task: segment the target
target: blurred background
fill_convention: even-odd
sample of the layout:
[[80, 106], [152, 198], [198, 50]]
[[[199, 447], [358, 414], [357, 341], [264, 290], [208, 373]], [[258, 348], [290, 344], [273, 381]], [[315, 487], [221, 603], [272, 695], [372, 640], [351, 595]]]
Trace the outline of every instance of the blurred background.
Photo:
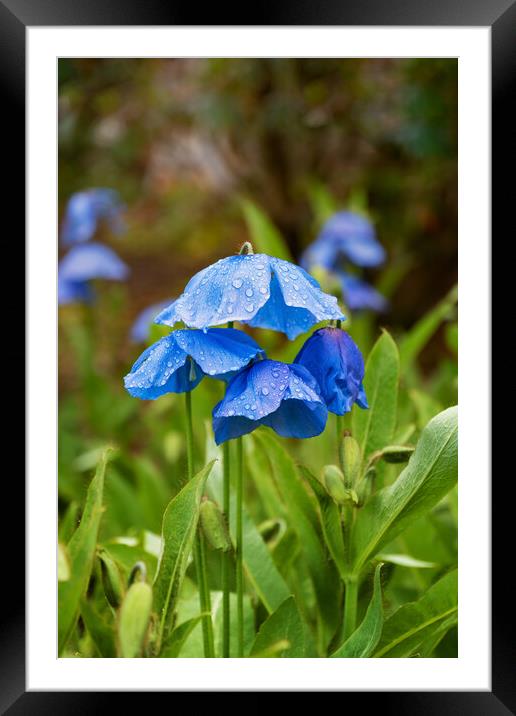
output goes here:
[[[416, 433], [434, 413], [456, 401], [456, 300], [449, 294], [457, 279], [457, 61], [452, 59], [60, 59], [59, 65], [59, 222], [73, 193], [94, 187], [115, 189], [125, 205], [125, 233], [118, 236], [103, 222], [94, 239], [111, 247], [131, 270], [126, 281], [96, 281], [96, 301], [59, 306], [60, 471], [61, 507], [80, 503], [100, 446], [109, 440], [123, 446], [109, 490], [115, 492], [110, 530], [114, 535], [142, 525], [159, 531], [159, 509], [148, 510], [131, 497], [143, 479], [154, 481], [157, 504], [166, 504], [172, 483], [183, 468], [182, 411], [174, 409], [181, 396], [167, 395], [157, 401], [143, 403], [126, 395], [122, 380], [146, 344], [164, 333], [155, 325], [145, 342], [134, 343], [130, 331], [142, 308], [177, 297], [195, 272], [221, 258], [236, 252], [246, 239], [279, 247], [297, 261], [334, 210], [352, 209], [368, 216], [387, 255], [384, 265], [360, 274], [389, 300], [388, 311], [349, 313], [347, 327], [366, 356], [381, 327], [391, 331], [403, 352], [405, 397], [400, 400], [400, 424], [414, 424]], [[195, 392], [194, 403], [199, 427], [208, 421], [214, 403], [222, 397], [222, 385], [206, 379]], [[282, 335], [261, 331], [254, 336], [277, 359], [292, 360], [304, 339], [290, 344]], [[329, 460], [312, 445], [317, 438], [298, 445], [314, 460]], [[205, 445], [202, 428], [195, 439]], [[60, 258], [68, 252], [60, 241]]]

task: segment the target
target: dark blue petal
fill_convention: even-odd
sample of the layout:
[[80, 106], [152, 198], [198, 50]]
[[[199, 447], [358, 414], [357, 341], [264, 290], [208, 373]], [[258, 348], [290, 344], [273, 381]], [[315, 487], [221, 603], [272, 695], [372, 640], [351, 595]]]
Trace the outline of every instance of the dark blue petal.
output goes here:
[[74, 282], [65, 280], [60, 274], [58, 277], [58, 303], [61, 305], [77, 302], [88, 303], [92, 301], [94, 296], [93, 290], [89, 284], [85, 282]]
[[251, 360], [259, 355], [264, 355], [263, 349], [249, 336], [240, 330], [229, 328], [213, 328], [205, 332], [198, 330], [179, 330], [174, 333], [177, 343], [187, 354], [191, 356], [206, 374], [215, 377], [227, 377], [247, 366]]
[[337, 328], [324, 328], [317, 331], [307, 340], [293, 363], [303, 366], [313, 375], [319, 386], [322, 397], [330, 411], [339, 415], [349, 412], [355, 401], [362, 408], [367, 408], [367, 401], [362, 383], [364, 375], [364, 362], [361, 352], [347, 332]]
[[132, 341], [137, 342], [144, 342], [149, 339], [150, 331], [150, 327], [156, 317], [164, 308], [170, 304], [170, 298], [169, 300], [154, 304], [142, 310], [138, 315], [131, 328], [130, 336]]
[[187, 354], [177, 343], [174, 332], [155, 343], [144, 351], [132, 367], [131, 371], [124, 379], [124, 383], [127, 390], [133, 397], [144, 399], [155, 399], [169, 392], [180, 393], [192, 390], [200, 382], [204, 375], [200, 367], [192, 363]]
[[388, 301], [379, 292], [366, 282], [356, 277], [346, 273], [340, 272], [344, 301], [351, 311], [365, 310], [370, 310], [378, 312], [384, 312], [388, 307]]
[[285, 333], [290, 340], [305, 332], [314, 325], [323, 320], [346, 319], [338, 307], [337, 299], [322, 292], [317, 281], [300, 267], [283, 260], [271, 257], [272, 280], [270, 286], [270, 297], [266, 304], [249, 323], [254, 327], [267, 328]]
[[215, 440], [219, 444], [229, 439], [249, 433], [261, 424], [271, 427], [282, 436], [303, 438], [319, 434], [324, 428], [327, 417], [327, 409], [317, 392], [318, 387], [313, 377], [303, 367], [290, 365], [270, 360], [263, 360], [253, 364], [236, 375], [234, 379], [229, 383], [226, 395], [213, 409], [213, 425]]
[[123, 208], [117, 193], [109, 189], [91, 189], [74, 194], [68, 202], [63, 223], [61, 236], [63, 243], [70, 244], [88, 241], [93, 237], [97, 229], [99, 220], [103, 219], [107, 220], [112, 231], [116, 233], [121, 233], [125, 227], [121, 215]]
[[81, 282], [98, 278], [114, 280], [123, 280], [128, 277], [129, 269], [116, 254], [113, 250], [103, 244], [90, 242], [72, 247], [59, 264], [59, 273], [63, 280], [74, 282]]

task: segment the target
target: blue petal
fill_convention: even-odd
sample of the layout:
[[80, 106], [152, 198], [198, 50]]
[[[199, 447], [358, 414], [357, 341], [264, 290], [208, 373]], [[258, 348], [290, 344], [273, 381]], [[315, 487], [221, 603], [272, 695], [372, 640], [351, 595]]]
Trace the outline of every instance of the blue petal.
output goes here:
[[270, 297], [266, 304], [249, 323], [252, 326], [284, 332], [291, 341], [320, 321], [336, 319], [342, 320], [346, 318], [338, 307], [337, 299], [324, 293], [316, 280], [301, 268], [289, 262], [275, 258], [270, 258], [270, 264], [272, 271], [272, 280], [270, 286]]
[[320, 388], [322, 396], [329, 410], [334, 413], [342, 415], [350, 411], [354, 401], [362, 408], [367, 408], [367, 401], [362, 383], [364, 375], [364, 362], [361, 352], [347, 332], [336, 328], [324, 328], [317, 331], [307, 340], [297, 356], [294, 363], [305, 367], [314, 377]]
[[78, 282], [99, 278], [114, 280], [123, 280], [128, 277], [129, 269], [116, 254], [113, 250], [103, 244], [90, 242], [86, 244], [80, 244], [72, 247], [59, 264], [59, 272], [62, 278], [67, 281]]
[[303, 438], [319, 434], [324, 428], [327, 417], [327, 409], [317, 392], [318, 388], [314, 379], [303, 367], [290, 365], [270, 360], [263, 360], [253, 364], [236, 375], [229, 385], [224, 399], [216, 405], [213, 411], [213, 426], [215, 439], [218, 444], [250, 432], [261, 424], [271, 427], [282, 436]]
[[125, 227], [122, 220], [121, 213], [124, 208], [116, 192], [109, 189], [92, 189], [74, 194], [68, 202], [63, 223], [61, 239], [66, 244], [71, 244], [89, 241], [95, 233], [100, 219], [107, 219], [113, 232], [121, 233]]
[[344, 301], [350, 310], [372, 310], [378, 312], [384, 312], [388, 307], [388, 301], [379, 292], [366, 282], [356, 277], [344, 272], [338, 272], [341, 278]]
[[91, 286], [85, 282], [74, 282], [65, 280], [61, 275], [58, 275], [58, 303], [61, 305], [77, 302], [88, 303], [92, 301], [94, 295]]
[[374, 227], [368, 220], [361, 216], [352, 212], [343, 211], [335, 214], [326, 222], [318, 237], [303, 255], [302, 264], [308, 268], [318, 264], [328, 270], [334, 270], [338, 268], [343, 259], [361, 267], [368, 267], [377, 266], [385, 261], [386, 255], [384, 249], [376, 238]]
[[160, 302], [147, 307], [140, 312], [132, 325], [130, 335], [132, 341], [137, 343], [148, 341], [150, 333], [150, 328], [155, 318], [164, 308], [170, 304], [170, 298], [169, 300]]
[[155, 322], [172, 326], [180, 321], [191, 327], [204, 329], [231, 321], [241, 321], [256, 327], [267, 328], [284, 332], [291, 340], [321, 320], [345, 319], [338, 307], [336, 298], [323, 293], [318, 283], [301, 268], [291, 263], [262, 254], [228, 257], [196, 274], [187, 285], [183, 294], [156, 317]]
[[233, 256], [222, 259], [196, 274], [187, 285], [182, 295], [169, 307], [156, 318], [155, 322], [172, 326], [179, 321], [183, 321], [187, 326], [203, 329], [233, 321], [249, 321], [268, 300], [271, 275], [268, 256], [259, 254]]
[[155, 343], [144, 351], [133, 366], [129, 374], [125, 376], [124, 383], [127, 390], [133, 397], [144, 399], [155, 399], [169, 392], [180, 393], [192, 390], [203, 378], [204, 374], [200, 367], [188, 360], [188, 355], [177, 343], [174, 332]]
[[198, 330], [178, 330], [174, 333], [177, 343], [187, 354], [191, 356], [201, 368], [205, 374], [215, 377], [228, 379], [230, 375], [242, 369], [254, 358], [265, 353], [253, 339], [242, 331], [230, 328], [213, 328], [205, 332]]

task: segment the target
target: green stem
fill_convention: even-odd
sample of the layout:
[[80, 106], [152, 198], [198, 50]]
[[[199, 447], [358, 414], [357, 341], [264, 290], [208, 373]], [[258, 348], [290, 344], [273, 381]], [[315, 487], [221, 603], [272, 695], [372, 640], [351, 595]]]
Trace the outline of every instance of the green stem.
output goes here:
[[[201, 534], [198, 531], [194, 545], [194, 559], [197, 577], [199, 593], [200, 609], [203, 614], [202, 625], [204, 652], [205, 657], [211, 658], [215, 657], [214, 644], [213, 625], [211, 615], [211, 601], [207, 574], [204, 544]], [[194, 474], [194, 451], [193, 430], [191, 396], [191, 391], [186, 391], [185, 396], [186, 426], [187, 465], [188, 479], [191, 480]]]
[[[337, 452], [339, 463], [341, 459], [340, 454], [340, 443], [342, 439], [344, 427], [343, 416], [336, 414], [336, 422], [335, 420], [336, 427], [336, 436]], [[342, 463], [340, 466], [342, 470]]]
[[345, 585], [346, 588], [345, 593], [344, 616], [343, 631], [344, 642], [355, 631], [356, 625], [358, 594], [358, 581], [357, 577], [351, 577], [346, 580]]
[[237, 602], [237, 657], [243, 657], [243, 594], [244, 590], [243, 557], [243, 540], [242, 517], [243, 495], [243, 441], [241, 436], [236, 440], [237, 446], [236, 494], [236, 580]]
[[[230, 581], [231, 559], [231, 551], [223, 552], [222, 559], [222, 573], [223, 605], [222, 652], [223, 659], [230, 657]], [[223, 444], [223, 510], [228, 527], [230, 523], [230, 443], [228, 441]]]

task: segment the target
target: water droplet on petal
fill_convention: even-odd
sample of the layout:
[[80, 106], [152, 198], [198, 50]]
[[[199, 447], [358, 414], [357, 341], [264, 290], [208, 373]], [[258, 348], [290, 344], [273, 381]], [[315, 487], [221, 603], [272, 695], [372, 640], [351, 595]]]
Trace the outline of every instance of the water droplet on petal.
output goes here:
[[239, 279], [234, 279], [232, 282], [233, 287], [237, 289], [238, 289], [242, 286], [243, 282], [242, 279], [241, 279], [237, 278]]

